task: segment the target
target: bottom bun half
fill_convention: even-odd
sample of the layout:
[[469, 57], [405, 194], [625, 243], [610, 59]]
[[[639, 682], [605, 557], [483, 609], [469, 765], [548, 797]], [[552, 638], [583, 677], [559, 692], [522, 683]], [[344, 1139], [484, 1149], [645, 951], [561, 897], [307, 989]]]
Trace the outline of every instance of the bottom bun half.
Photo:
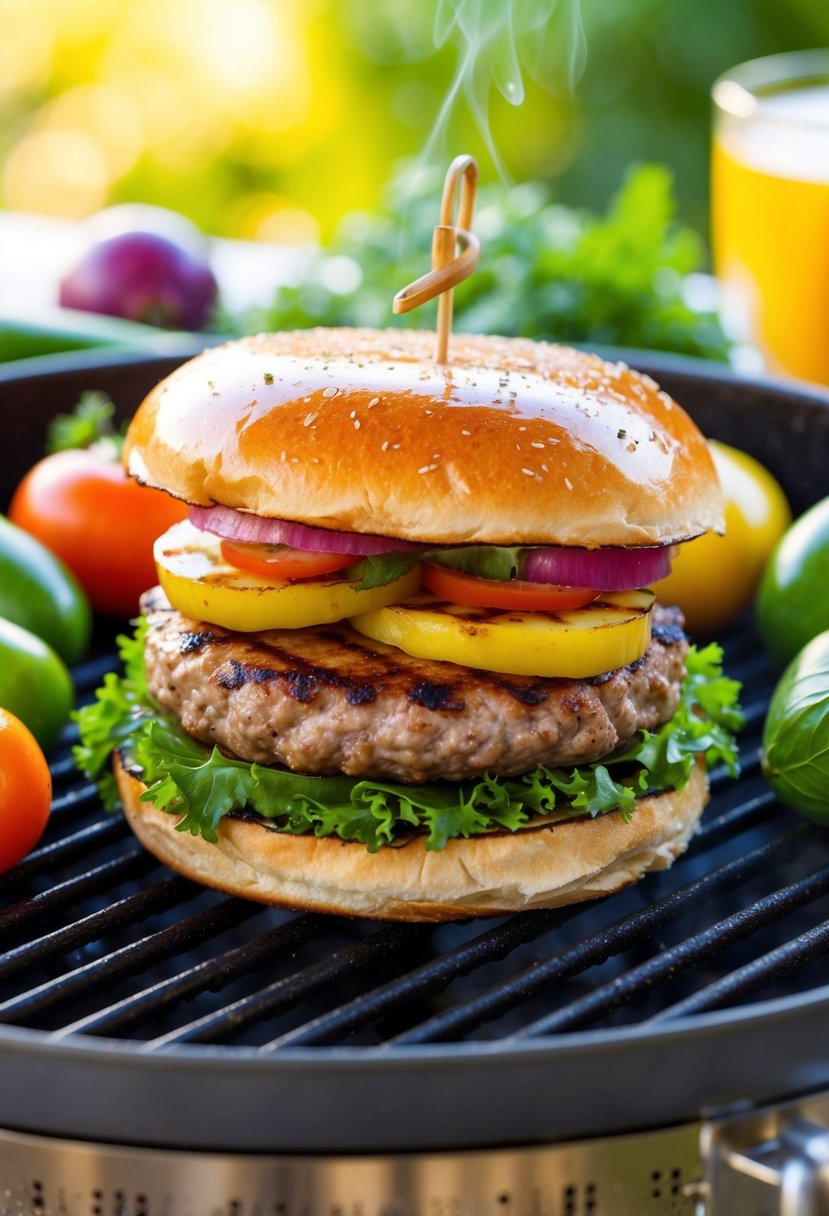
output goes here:
[[115, 773], [126, 817], [135, 835], [162, 863], [203, 885], [266, 904], [352, 916], [399, 921], [443, 921], [559, 906], [602, 897], [630, 884], [650, 870], [666, 869], [685, 849], [708, 799], [708, 783], [701, 758], [684, 789], [642, 797], [629, 824], [617, 813], [525, 828], [521, 831], [450, 840], [441, 851], [428, 851], [419, 836], [370, 854], [362, 844], [333, 837], [297, 836], [274, 831], [251, 819], [225, 817], [219, 825], [217, 844], [176, 830], [177, 816], [139, 801], [146, 787], [115, 759]]

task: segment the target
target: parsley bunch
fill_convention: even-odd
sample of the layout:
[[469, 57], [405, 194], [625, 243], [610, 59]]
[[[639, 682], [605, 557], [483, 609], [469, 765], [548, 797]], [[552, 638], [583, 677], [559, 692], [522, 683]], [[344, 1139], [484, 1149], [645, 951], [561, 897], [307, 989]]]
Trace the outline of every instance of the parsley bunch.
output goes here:
[[[484, 246], [478, 271], [455, 290], [455, 328], [469, 332], [514, 335], [570, 343], [670, 351], [726, 361], [731, 347], [714, 312], [692, 309], [686, 298], [686, 277], [702, 268], [705, 250], [697, 233], [677, 220], [671, 172], [663, 165], [632, 166], [604, 215], [558, 204], [542, 183], [524, 183], [509, 189], [501, 183], [480, 188], [473, 225]], [[323, 326], [428, 325], [421, 310], [393, 320], [390, 300], [402, 286], [420, 276], [427, 266], [440, 182], [427, 173], [408, 173], [389, 183], [386, 204], [375, 212], [349, 214], [328, 246], [308, 256], [295, 282], [279, 286], [270, 307], [225, 319], [225, 328], [241, 333]]]
[[371, 853], [414, 832], [423, 835], [427, 850], [442, 849], [450, 838], [475, 836], [497, 829], [515, 831], [536, 816], [596, 816], [618, 809], [626, 820], [633, 815], [637, 796], [686, 785], [698, 754], [704, 754], [709, 767], [722, 762], [734, 776], [738, 770], [737, 746], [731, 732], [740, 727], [739, 684], [721, 674], [722, 649], [716, 644], [690, 649], [679, 707], [671, 720], [655, 733], [643, 732], [628, 749], [599, 763], [567, 769], [542, 767], [515, 779], [485, 774], [480, 779], [458, 783], [441, 782], [415, 786], [356, 778], [305, 776], [224, 756], [215, 746], [212, 751], [191, 739], [176, 721], [163, 715], [148, 694], [142, 645], [147, 623], [141, 621], [135, 636], [118, 639], [125, 674], [108, 673], [93, 703], [76, 712], [81, 742], [75, 749], [76, 762], [87, 775], [98, 780], [106, 807], [114, 809], [118, 801], [108, 763], [113, 752], [119, 749], [128, 768], [138, 769], [147, 788], [141, 799], [180, 817], [176, 828], [215, 842], [219, 821], [229, 813], [255, 812], [272, 831], [330, 836], [361, 842]]

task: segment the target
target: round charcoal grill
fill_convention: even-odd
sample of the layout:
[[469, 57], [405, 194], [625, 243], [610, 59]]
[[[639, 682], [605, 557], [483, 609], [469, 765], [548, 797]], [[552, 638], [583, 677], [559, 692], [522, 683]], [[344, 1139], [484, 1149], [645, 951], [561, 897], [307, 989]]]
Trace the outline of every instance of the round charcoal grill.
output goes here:
[[[0, 881], [0, 1216], [116, 1216], [607, 1216], [804, 1214], [829, 1211], [825, 1173], [829, 1119], [829, 833], [782, 808], [759, 775], [759, 740], [774, 675], [747, 618], [724, 636], [728, 671], [744, 682], [743, 772], [738, 782], [717, 771], [700, 833], [674, 868], [594, 905], [441, 926], [370, 923], [263, 908], [204, 890], [155, 863], [72, 767], [70, 726], [53, 757], [55, 803], [48, 831], [36, 852]], [[630, 355], [688, 408], [707, 433], [752, 451], [780, 477], [797, 513], [829, 491], [829, 399], [813, 390], [741, 381], [702, 363]], [[128, 415], [149, 387], [192, 351], [177, 346], [166, 359], [83, 355], [0, 372], [0, 410], [7, 439], [0, 457], [0, 504], [41, 450], [47, 420], [89, 388], [104, 389]], [[82, 703], [115, 662], [115, 624], [100, 622], [92, 657], [74, 673]]]

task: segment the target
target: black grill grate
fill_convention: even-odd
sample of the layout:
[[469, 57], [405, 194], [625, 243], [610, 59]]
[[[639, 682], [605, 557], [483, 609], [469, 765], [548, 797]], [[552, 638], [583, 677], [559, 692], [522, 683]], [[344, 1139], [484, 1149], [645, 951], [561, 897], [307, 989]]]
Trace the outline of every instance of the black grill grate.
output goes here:
[[[210, 892], [168, 872], [138, 846], [121, 819], [103, 813], [94, 788], [76, 775], [69, 754], [74, 728], [69, 728], [52, 766], [57, 797], [43, 846], [0, 882], [0, 1023], [47, 1031], [60, 1041], [88, 1035], [136, 1041], [149, 1053], [173, 1050], [180, 1043], [245, 1045], [267, 1055], [292, 1047], [356, 1046], [369, 1050], [446, 1041], [529, 1039], [581, 1029], [651, 1025], [710, 1010], [805, 991], [822, 982], [821, 960], [829, 948], [829, 844], [820, 830], [780, 807], [759, 772], [759, 739], [773, 676], [749, 627], [726, 640], [728, 670], [743, 681], [748, 723], [742, 738], [743, 774], [735, 783], [722, 771], [712, 774], [712, 800], [699, 835], [673, 870], [654, 876], [599, 904], [447, 926], [385, 925], [268, 909]], [[75, 673], [82, 701], [90, 698], [104, 670], [113, 665], [111, 639], [104, 638], [101, 655]]]

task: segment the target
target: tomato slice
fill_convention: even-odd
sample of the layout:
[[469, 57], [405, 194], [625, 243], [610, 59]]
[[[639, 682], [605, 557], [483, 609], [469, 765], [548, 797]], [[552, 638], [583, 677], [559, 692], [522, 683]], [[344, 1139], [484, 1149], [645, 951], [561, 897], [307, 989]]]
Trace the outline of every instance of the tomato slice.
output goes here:
[[221, 540], [221, 555], [228, 564], [270, 579], [289, 580], [311, 578], [341, 570], [360, 560], [358, 556], [302, 550], [285, 545], [258, 543], [244, 543]]
[[564, 611], [579, 608], [595, 600], [601, 592], [591, 588], [558, 586], [517, 579], [503, 580], [487, 579], [424, 561], [421, 567], [421, 583], [437, 597], [448, 602], [468, 606], [539, 611]]

